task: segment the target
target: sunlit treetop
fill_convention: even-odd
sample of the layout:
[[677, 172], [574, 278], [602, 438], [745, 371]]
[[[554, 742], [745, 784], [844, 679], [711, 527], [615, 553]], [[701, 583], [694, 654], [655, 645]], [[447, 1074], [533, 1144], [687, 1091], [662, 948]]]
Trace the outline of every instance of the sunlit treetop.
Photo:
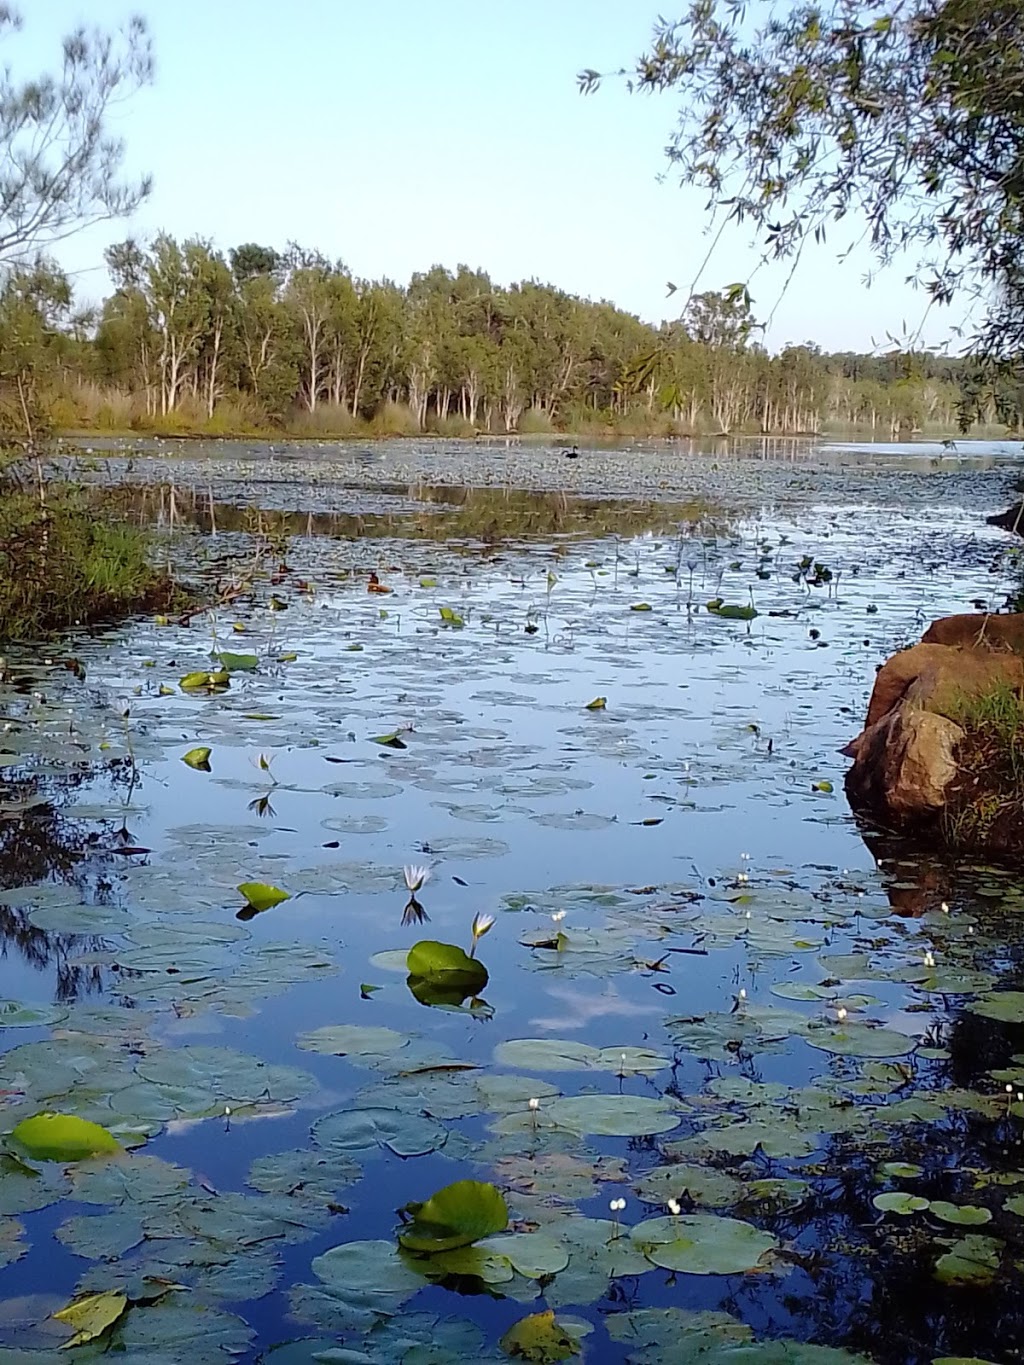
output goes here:
[[[948, 304], [955, 296], [985, 300], [974, 350], [999, 359], [1024, 347], [1024, 279], [1020, 263], [1024, 222], [1024, 6], [1012, 0], [836, 0], [823, 4], [694, 0], [683, 19], [657, 22], [650, 48], [623, 74], [634, 91], [677, 91], [681, 107], [667, 155], [683, 181], [707, 188], [710, 209], [753, 227], [770, 255], [797, 257], [806, 241], [833, 238], [842, 254], [865, 239], [883, 265], [909, 249], [915, 274], [931, 299]], [[586, 92], [601, 84], [601, 73], [584, 70], [579, 83]]]

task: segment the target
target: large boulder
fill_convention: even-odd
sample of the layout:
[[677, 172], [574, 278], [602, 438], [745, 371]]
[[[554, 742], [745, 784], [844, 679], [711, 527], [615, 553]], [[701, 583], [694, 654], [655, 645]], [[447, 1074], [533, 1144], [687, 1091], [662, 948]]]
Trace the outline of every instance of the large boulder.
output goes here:
[[[888, 829], [937, 835], [946, 841], [999, 853], [1024, 852], [1024, 792], [1017, 790], [1011, 756], [993, 753], [993, 744], [1011, 733], [1019, 709], [1024, 736], [1024, 616], [967, 615], [950, 617], [933, 623], [920, 643], [891, 657], [877, 674], [863, 731], [843, 751], [854, 760], [845, 782], [851, 806]], [[987, 723], [988, 708], [998, 703], [999, 726]]]

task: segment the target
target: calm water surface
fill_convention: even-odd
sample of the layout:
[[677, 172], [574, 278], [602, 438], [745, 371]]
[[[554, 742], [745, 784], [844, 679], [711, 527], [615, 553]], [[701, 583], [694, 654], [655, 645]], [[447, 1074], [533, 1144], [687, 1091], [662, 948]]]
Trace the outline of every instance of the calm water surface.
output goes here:
[[[858, 730], [876, 666], [939, 614], [1003, 605], [1018, 583], [1008, 538], [982, 524], [1013, 486], [1012, 447], [959, 452], [840, 448], [815, 468], [736, 453], [601, 452], [601, 461], [635, 461], [645, 503], [442, 487], [382, 447], [374, 485], [275, 476], [266, 497], [232, 451], [208, 471], [121, 495], [123, 507], [166, 528], [166, 554], [211, 576], [252, 580], [251, 592], [186, 626], [143, 621], [49, 647], [11, 650], [2, 749], [0, 1127], [47, 1109], [102, 1122], [133, 1150], [114, 1162], [0, 1164], [0, 1362], [54, 1362], [70, 1330], [49, 1316], [78, 1292], [124, 1291], [131, 1304], [111, 1334], [75, 1353], [117, 1349], [121, 1360], [393, 1361], [413, 1365], [508, 1359], [499, 1339], [526, 1316], [555, 1310], [556, 1352], [592, 1361], [1017, 1362], [1024, 1336], [1024, 1010], [1020, 878], [863, 838], [843, 799], [841, 746]], [[447, 1261], [396, 1254], [397, 1209], [464, 1178], [495, 1183], [507, 1202], [510, 1229]], [[475, 949], [488, 978], [462, 997], [413, 995], [404, 958], [421, 939], [470, 948], [474, 914], [496, 921]], [[237, 654], [226, 690], [182, 691], [181, 678]], [[280, 887], [290, 898], [257, 915], [245, 910], [244, 882]], [[402, 867], [430, 869], [411, 909]], [[707, 611], [714, 600], [757, 613], [735, 620]], [[210, 748], [208, 771], [181, 762], [197, 746]], [[559, 453], [540, 453], [544, 481]]]

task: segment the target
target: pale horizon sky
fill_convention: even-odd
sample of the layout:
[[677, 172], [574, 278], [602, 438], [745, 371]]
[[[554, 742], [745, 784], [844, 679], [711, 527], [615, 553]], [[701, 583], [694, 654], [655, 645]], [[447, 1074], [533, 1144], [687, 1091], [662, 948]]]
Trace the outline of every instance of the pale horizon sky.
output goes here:
[[[159, 231], [207, 237], [223, 250], [250, 240], [282, 248], [290, 238], [344, 261], [355, 276], [405, 281], [436, 263], [484, 268], [501, 285], [532, 277], [592, 299], [605, 298], [651, 322], [677, 316], [710, 245], [703, 193], [662, 178], [677, 103], [674, 96], [631, 96], [613, 79], [592, 97], [578, 94], [575, 74], [585, 66], [607, 71], [629, 64], [644, 48], [662, 0], [392, 0], [387, 5], [361, 0], [250, 0], [243, 6], [227, 0], [20, 0], [24, 30], [5, 43], [5, 57], [19, 79], [57, 68], [61, 35], [79, 23], [115, 27], [134, 11], [147, 17], [154, 40], [157, 79], [117, 115], [116, 131], [128, 141], [127, 167], [154, 175], [154, 192], [132, 220], [101, 225], [62, 245], [55, 254], [74, 275], [79, 298], [96, 301], [108, 290], [102, 248], [131, 234], [146, 241]], [[786, 289], [787, 265], [762, 266], [750, 281], [756, 317], [766, 322], [769, 348], [813, 340], [828, 350], [890, 350], [886, 335], [921, 332], [921, 342], [942, 349], [961, 317], [954, 309], [926, 313], [926, 297], [903, 282], [909, 267], [893, 268], [865, 289], [866, 252], [835, 260], [853, 232], [846, 227], [827, 247], [809, 251]], [[746, 233], [724, 233], [696, 285], [699, 292], [750, 278], [760, 256]], [[669, 279], [680, 291], [667, 298]]]

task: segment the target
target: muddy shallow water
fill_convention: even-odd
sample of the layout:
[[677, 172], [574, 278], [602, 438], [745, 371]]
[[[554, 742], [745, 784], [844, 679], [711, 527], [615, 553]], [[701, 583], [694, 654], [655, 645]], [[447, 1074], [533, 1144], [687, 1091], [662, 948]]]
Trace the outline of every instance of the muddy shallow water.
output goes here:
[[[130, 481], [121, 508], [161, 526], [172, 559], [217, 577], [254, 573], [252, 593], [186, 627], [145, 621], [9, 656], [1, 778], [0, 1127], [46, 1109], [99, 1121], [132, 1150], [115, 1161], [0, 1163], [0, 1362], [54, 1362], [69, 1329], [48, 1316], [78, 1292], [124, 1292], [129, 1303], [112, 1331], [120, 1359], [441, 1362], [509, 1359], [499, 1341], [521, 1319], [553, 1309], [546, 1348], [593, 1362], [790, 1361], [811, 1365], [1019, 1359], [1024, 1326], [1024, 1002], [1020, 877], [1000, 869], [957, 866], [862, 836], [843, 801], [840, 747], [858, 728], [876, 665], [938, 614], [1002, 604], [1019, 586], [1008, 540], [980, 518], [1007, 502], [1017, 471], [1010, 448], [942, 451], [593, 450], [571, 463], [555, 448], [396, 443], [359, 453], [220, 450], [86, 457], [90, 482]], [[498, 1186], [511, 1221], [455, 1253], [398, 1253], [399, 1208], [466, 1178]], [[495, 917], [474, 950], [487, 975], [463, 994], [409, 977], [407, 953], [424, 939], [471, 950], [474, 914]], [[227, 655], [229, 686], [183, 691], [180, 681]], [[238, 886], [277, 887], [290, 898], [255, 914]], [[430, 871], [411, 903], [402, 867]]]

